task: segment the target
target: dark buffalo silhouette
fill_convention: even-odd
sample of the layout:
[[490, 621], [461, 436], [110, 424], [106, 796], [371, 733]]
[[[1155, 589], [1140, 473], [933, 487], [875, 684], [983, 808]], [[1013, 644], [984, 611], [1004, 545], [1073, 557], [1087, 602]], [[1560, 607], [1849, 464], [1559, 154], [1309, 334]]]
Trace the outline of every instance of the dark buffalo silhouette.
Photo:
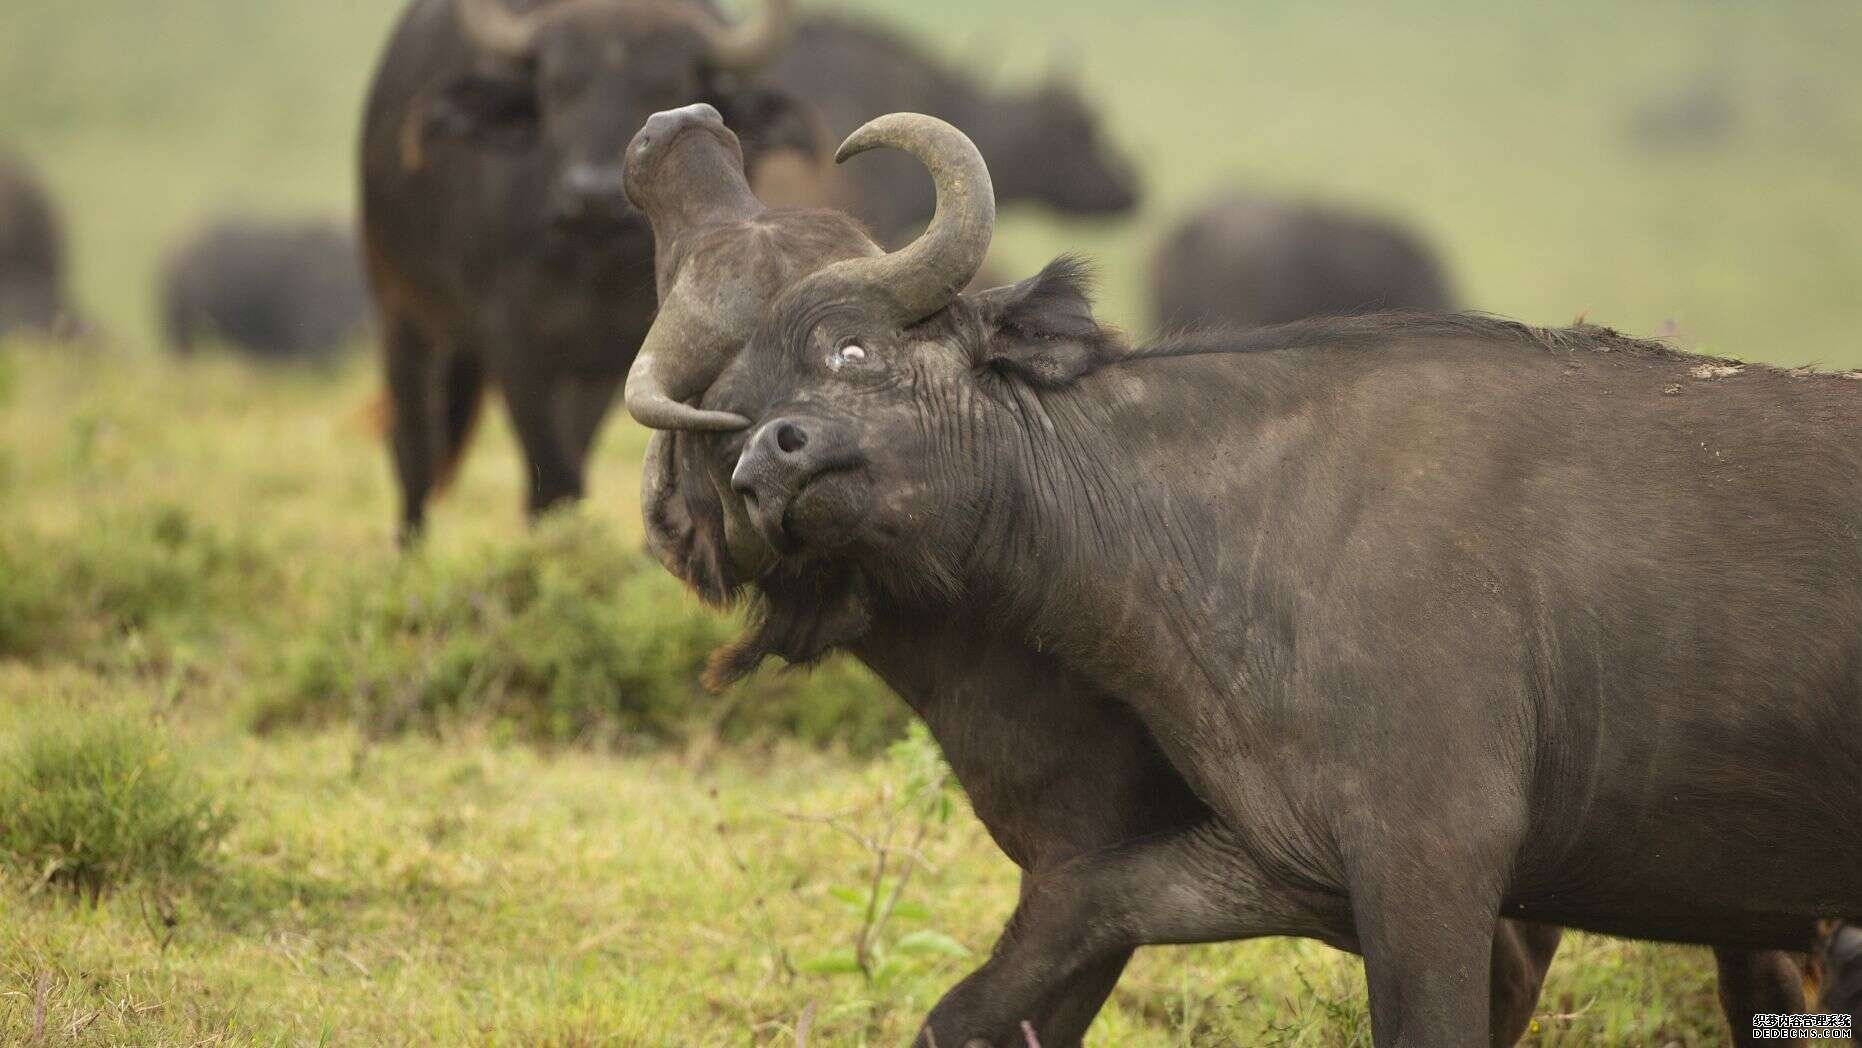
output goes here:
[[653, 314], [651, 231], [622, 191], [622, 149], [651, 113], [694, 101], [709, 101], [739, 130], [749, 151], [816, 147], [814, 125], [795, 107], [744, 79], [781, 47], [792, 0], [769, 0], [760, 16], [745, 24], [727, 25], [710, 7], [685, 0], [575, 0], [507, 8], [496, 0], [417, 0], [407, 9], [382, 58], [366, 105], [361, 146], [363, 233], [368, 275], [380, 312], [390, 399], [393, 454], [402, 494], [402, 536], [420, 531], [426, 500], [457, 463], [487, 384], [501, 387], [524, 453], [532, 513], [583, 493], [583, 460]]
[[65, 287], [65, 242], [62, 226], [51, 198], [22, 158], [0, 149], [0, 337], [15, 331], [58, 333], [70, 322]]
[[[998, 841], [1026, 870], [1017, 912], [989, 960], [933, 1009], [923, 1043], [1021, 1045], [1028, 1022], [1045, 1044], [1076, 1044], [1132, 948], [1145, 944], [1301, 934], [1364, 954], [1378, 1045], [1496, 1044], [1495, 920], [1508, 917], [1634, 937], [1711, 944], [1734, 977], [1813, 944], [1820, 916], [1862, 913], [1862, 844], [1828, 829], [1862, 820], [1862, 375], [1787, 371], [1683, 353], [1591, 326], [1549, 330], [1466, 314], [1383, 314], [1181, 336], [1133, 347], [1095, 322], [1078, 265], [1065, 259], [1019, 285], [959, 295], [986, 252], [994, 207], [981, 157], [949, 127], [899, 116], [854, 137], [921, 155], [947, 193], [926, 236], [893, 255], [838, 261], [784, 289], [696, 407], [751, 419], [749, 428], [657, 439], [644, 487], [655, 548], [708, 598], [752, 597], [752, 629], [713, 663], [712, 682], [729, 684], [771, 654], [802, 663], [845, 649], [870, 664], [923, 714]], [[1801, 984], [1754, 976], [1739, 988], [1775, 996], [1753, 1010], [1796, 1011]], [[1103, 759], [1089, 741], [1098, 716], [1114, 740]], [[719, 506], [740, 499], [748, 536]]]
[[[1033, 201], [1074, 216], [1121, 213], [1135, 206], [1139, 189], [1135, 168], [1105, 137], [1098, 116], [1067, 77], [1058, 77], [1030, 90], [993, 90], [938, 59], [906, 36], [869, 19], [841, 13], [812, 13], [801, 17], [792, 43], [769, 70], [770, 83], [816, 108], [836, 140], [875, 117], [900, 110], [934, 115], [969, 130], [989, 162], [1000, 202]], [[906, 158], [887, 155], [842, 172], [832, 201], [869, 225], [882, 243], [893, 245], [919, 228], [933, 213], [932, 183]]]
[[1322, 205], [1284, 201], [1242, 192], [1227, 192], [1191, 210], [1162, 241], [1149, 265], [1152, 322], [1165, 328], [1217, 323], [1245, 328], [1284, 323], [1309, 317], [1400, 310], [1438, 310], [1454, 308], [1453, 295], [1441, 264], [1420, 236], [1394, 222]]
[[318, 220], [279, 220], [230, 216], [209, 224], [177, 247], [164, 266], [160, 305], [167, 342], [177, 352], [190, 352], [206, 342], [219, 342], [264, 358], [307, 358], [329, 355], [366, 331], [369, 307], [357, 241], [348, 225]]

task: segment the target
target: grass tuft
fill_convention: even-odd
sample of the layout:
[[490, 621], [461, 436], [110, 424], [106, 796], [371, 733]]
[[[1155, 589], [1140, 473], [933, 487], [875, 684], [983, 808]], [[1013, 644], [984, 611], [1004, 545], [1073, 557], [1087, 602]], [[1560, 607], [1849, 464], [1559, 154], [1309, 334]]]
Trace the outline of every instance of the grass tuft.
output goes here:
[[0, 529], [0, 657], [82, 656], [105, 649], [132, 634], [163, 634], [182, 629], [198, 632], [264, 591], [268, 574], [263, 558], [243, 542], [230, 540], [178, 504], [160, 503], [127, 510], [111, 510], [77, 531], [53, 535], [26, 528]]
[[133, 880], [175, 885], [200, 876], [233, 822], [203, 781], [159, 729], [119, 714], [89, 713], [26, 730], [0, 768], [0, 864], [34, 884], [61, 886], [95, 901], [103, 891]]
[[731, 737], [774, 732], [871, 751], [896, 736], [904, 715], [863, 674], [844, 664], [811, 675], [769, 673], [723, 701], [705, 695], [696, 684], [709, 653], [728, 639], [734, 626], [700, 606], [650, 559], [621, 542], [609, 524], [588, 514], [568, 512], [553, 516], [516, 542], [455, 557], [416, 556], [399, 563], [387, 578], [358, 576], [323, 619], [283, 654], [253, 720], [259, 730], [353, 719], [366, 733], [379, 737], [417, 730], [436, 732], [461, 722], [488, 723], [500, 732], [534, 742], [621, 748], [678, 740], [703, 724]]

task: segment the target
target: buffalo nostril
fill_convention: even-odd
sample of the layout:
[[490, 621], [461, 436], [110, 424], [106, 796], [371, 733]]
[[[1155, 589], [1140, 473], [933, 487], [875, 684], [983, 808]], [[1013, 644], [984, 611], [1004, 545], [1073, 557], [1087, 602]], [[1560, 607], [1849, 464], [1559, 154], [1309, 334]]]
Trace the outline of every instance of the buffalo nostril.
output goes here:
[[784, 422], [779, 424], [775, 430], [774, 437], [777, 446], [784, 454], [795, 454], [801, 450], [807, 445], [808, 439], [806, 432], [793, 423]]

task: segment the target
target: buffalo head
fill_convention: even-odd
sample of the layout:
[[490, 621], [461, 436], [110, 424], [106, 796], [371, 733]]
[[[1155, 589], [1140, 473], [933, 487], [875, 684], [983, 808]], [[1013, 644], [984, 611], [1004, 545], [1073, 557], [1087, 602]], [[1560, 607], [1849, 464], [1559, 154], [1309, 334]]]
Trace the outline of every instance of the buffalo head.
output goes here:
[[792, 22], [793, 0], [767, 0], [760, 17], [741, 25], [728, 25], [695, 0], [556, 0], [516, 14], [500, 0], [456, 0], [460, 31], [478, 57], [474, 71], [447, 84], [430, 106], [426, 134], [463, 140], [485, 149], [505, 152], [546, 151], [555, 166], [549, 205], [551, 219], [569, 228], [599, 228], [635, 218], [623, 189], [622, 153], [627, 142], [652, 113], [697, 100], [711, 101], [729, 114], [748, 109], [736, 123], [770, 127], [775, 138], [809, 135], [811, 140], [781, 143], [812, 149], [812, 129], [799, 114], [786, 120], [781, 98], [741, 87], [737, 78], [767, 62], [786, 41]]
[[1069, 77], [1056, 77], [1028, 92], [1011, 96], [997, 109], [986, 145], [1003, 199], [1035, 199], [1062, 213], [1073, 215], [1115, 214], [1130, 211], [1138, 202], [1140, 187], [1136, 166], [1107, 139], [1096, 113]]
[[938, 211], [922, 237], [895, 253], [838, 260], [791, 284], [764, 312], [750, 340], [711, 385], [702, 405], [751, 420], [742, 431], [658, 444], [647, 465], [646, 511], [662, 560], [714, 597], [753, 577], [773, 614], [722, 663], [713, 681], [732, 679], [769, 652], [804, 661], [859, 636], [875, 588], [897, 601], [950, 596], [966, 575], [996, 516], [1023, 497], [1029, 470], [1014, 465], [1020, 434], [1044, 414], [1043, 398], [1115, 355], [1121, 343], [1093, 318], [1080, 263], [1065, 258], [1017, 285], [960, 295], [984, 260], [993, 228], [994, 198], [988, 171], [971, 141], [942, 121], [912, 113], [878, 118], [847, 138], [838, 159], [885, 145], [911, 152], [932, 170]]
[[659, 312], [630, 370], [625, 395], [629, 412], [642, 424], [660, 429], [743, 429], [748, 420], [727, 413], [695, 409], [683, 402], [705, 391], [751, 335], [765, 308], [785, 286], [833, 261], [879, 254], [879, 249], [856, 223], [835, 212], [766, 208], [750, 189], [740, 142], [713, 106], [697, 103], [651, 116], [627, 148], [625, 178], [628, 198], [646, 214], [653, 229]]

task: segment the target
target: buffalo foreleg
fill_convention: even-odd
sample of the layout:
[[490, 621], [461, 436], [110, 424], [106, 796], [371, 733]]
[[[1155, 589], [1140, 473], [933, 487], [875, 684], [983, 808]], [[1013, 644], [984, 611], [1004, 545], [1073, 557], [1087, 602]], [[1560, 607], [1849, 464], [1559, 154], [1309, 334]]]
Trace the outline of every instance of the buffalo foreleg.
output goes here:
[[1245, 872], [1217, 832], [1200, 828], [1113, 847], [1027, 874], [1020, 902], [988, 962], [954, 987], [932, 1011], [918, 1040], [919, 1046], [1025, 1046], [1024, 1022], [1045, 1048], [1077, 1046], [1135, 947], [1144, 943], [1217, 941], [1261, 933], [1252, 915], [1260, 910]]
[[507, 406], [526, 461], [529, 484], [528, 509], [533, 518], [558, 505], [578, 499], [583, 495], [583, 479], [580, 465], [567, 454], [558, 418], [557, 377], [510, 369], [502, 376]]
[[1374, 1044], [1381, 1048], [1485, 1048], [1489, 1043], [1493, 943], [1500, 900], [1500, 878], [1490, 865], [1448, 849], [1426, 856], [1411, 849], [1390, 847], [1365, 850], [1361, 861], [1351, 862], [1350, 899], [1358, 941], [1364, 957]]
[[[1288, 909], [1269, 900], [1248, 874], [1251, 863], [1212, 825], [1091, 853], [1047, 870], [1025, 874], [1020, 902], [988, 962], [950, 991], [932, 1012], [918, 1041], [919, 1046], [1026, 1045], [1025, 1021], [1044, 1048], [1078, 1046], [1137, 945], [1215, 941], [1283, 931], [1269, 914]], [[1560, 937], [1559, 928], [1526, 922], [1490, 920], [1485, 933], [1493, 937], [1492, 953], [1481, 943], [1488, 978], [1475, 980], [1474, 991], [1488, 1000], [1494, 1047], [1512, 1046], [1526, 1029]], [[1483, 1036], [1470, 1022], [1468, 1036]]]
[[586, 478], [589, 455], [622, 381], [623, 375], [576, 376], [563, 382], [557, 392], [560, 440], [566, 459], [578, 477]]
[[402, 506], [399, 536], [404, 546], [417, 539], [423, 527], [426, 503], [437, 478], [439, 463], [435, 446], [434, 395], [437, 378], [434, 347], [410, 316], [389, 313], [384, 319], [384, 351], [390, 408], [388, 422], [394, 465], [401, 490]]

